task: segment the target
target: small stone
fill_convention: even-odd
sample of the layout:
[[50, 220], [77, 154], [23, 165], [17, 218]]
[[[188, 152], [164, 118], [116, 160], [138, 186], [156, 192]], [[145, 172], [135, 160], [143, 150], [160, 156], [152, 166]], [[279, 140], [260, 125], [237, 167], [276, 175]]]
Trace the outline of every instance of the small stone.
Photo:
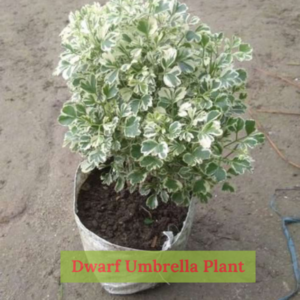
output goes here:
[[98, 211], [103, 212], [107, 209], [106, 208], [105, 206], [101, 206], [98, 210]]

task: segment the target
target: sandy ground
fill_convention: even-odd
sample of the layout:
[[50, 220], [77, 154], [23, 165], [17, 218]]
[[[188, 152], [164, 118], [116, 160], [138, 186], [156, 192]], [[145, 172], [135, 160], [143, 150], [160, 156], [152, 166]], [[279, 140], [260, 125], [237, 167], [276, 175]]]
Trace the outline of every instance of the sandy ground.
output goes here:
[[[257, 250], [257, 284], [174, 284], [129, 297], [114, 297], [105, 293], [98, 284], [65, 284], [61, 290], [59, 279], [59, 266], [60, 250], [82, 250], [81, 244], [72, 214], [72, 183], [79, 157], [71, 154], [68, 149], [61, 149], [64, 129], [57, 124], [56, 119], [63, 102], [69, 99], [69, 95], [62, 80], [52, 76], [61, 49], [58, 35], [67, 22], [68, 12], [77, 8], [90, 1], [80, 0], [0, 0], [0, 7], [0, 174], [0, 240], [1, 248], [0, 271], [0, 298], [5, 300], [54, 299], [65, 300], [120, 299], [150, 299], [261, 300], [275, 300], [284, 295], [294, 286], [289, 256], [278, 218], [269, 208], [268, 204], [276, 188], [300, 186], [300, 170], [288, 165], [277, 156], [268, 144], [254, 152], [254, 157], [257, 162], [255, 172], [235, 180], [239, 192], [233, 195], [216, 193], [215, 198], [205, 207], [198, 205], [195, 224], [189, 244], [189, 249], [222, 250]], [[250, 106], [256, 108], [300, 112], [300, 90], [281, 81], [255, 71], [256, 67], [293, 79], [300, 77], [300, 0], [188, 0], [191, 11], [199, 16], [217, 31], [223, 31], [228, 35], [235, 33], [255, 47], [255, 60], [248, 65], [250, 71]], [[259, 114], [258, 117], [279, 147], [289, 158], [299, 163], [300, 129], [299, 117]], [[282, 209], [288, 214], [300, 215], [299, 194], [291, 192], [280, 196]], [[291, 230], [300, 250], [300, 229], [295, 225]], [[293, 299], [300, 299], [300, 295]]]

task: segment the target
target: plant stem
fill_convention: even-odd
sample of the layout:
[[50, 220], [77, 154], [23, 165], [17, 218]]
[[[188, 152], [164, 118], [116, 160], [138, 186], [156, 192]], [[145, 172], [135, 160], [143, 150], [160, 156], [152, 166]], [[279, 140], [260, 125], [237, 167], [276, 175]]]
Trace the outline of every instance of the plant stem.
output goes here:
[[149, 215], [152, 220], [152, 214], [149, 212], [151, 211], [149, 211], [141, 205], [140, 207]]
[[243, 137], [238, 139], [237, 139], [234, 141], [225, 145], [224, 148], [225, 148], [231, 145], [244, 139], [248, 137], [246, 136]]
[[231, 152], [224, 157], [224, 159], [228, 158], [229, 156], [235, 152], [238, 146], [238, 143]]

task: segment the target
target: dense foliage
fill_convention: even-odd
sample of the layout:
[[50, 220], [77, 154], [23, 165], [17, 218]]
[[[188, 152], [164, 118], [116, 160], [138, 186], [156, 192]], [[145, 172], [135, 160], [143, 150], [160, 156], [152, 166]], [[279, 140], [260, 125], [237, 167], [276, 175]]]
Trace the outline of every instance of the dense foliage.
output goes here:
[[187, 205], [193, 196], [205, 202], [211, 196], [210, 191], [218, 182], [223, 182], [223, 190], [234, 191], [227, 180], [252, 168], [248, 150], [263, 142], [263, 135], [257, 131], [253, 120], [245, 120], [239, 116], [245, 112], [245, 85], [247, 76], [244, 69], [234, 69], [234, 61], [249, 61], [252, 57], [252, 48], [238, 37], [226, 38], [220, 33], [212, 33], [207, 25], [200, 23], [199, 17], [189, 15], [187, 6], [175, 0], [112, 0], [104, 6], [97, 4], [84, 6], [81, 10], [70, 14], [69, 23], [62, 33], [62, 38], [64, 50], [57, 71], [66, 80], [73, 95], [71, 101], [65, 103], [58, 121], [69, 128], [64, 141], [72, 151], [80, 153], [85, 159], [81, 166], [85, 173], [97, 168], [111, 167], [109, 172], [102, 178], [105, 184], [115, 183], [116, 192], [128, 187], [132, 192], [138, 189], [142, 195], [148, 195], [147, 207], [156, 208], [160, 200], [166, 202], [170, 199], [178, 204]]

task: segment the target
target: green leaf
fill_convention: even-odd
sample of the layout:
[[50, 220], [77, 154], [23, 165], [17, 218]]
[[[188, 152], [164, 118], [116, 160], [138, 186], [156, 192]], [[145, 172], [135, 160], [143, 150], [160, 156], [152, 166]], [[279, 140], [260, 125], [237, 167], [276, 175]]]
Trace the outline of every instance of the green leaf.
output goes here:
[[139, 191], [140, 195], [145, 196], [149, 195], [149, 194], [151, 191], [150, 187], [146, 184], [140, 184], [139, 189]]
[[180, 122], [176, 121], [172, 123], [169, 128], [169, 132], [168, 136], [171, 140], [175, 139], [179, 136], [181, 132], [182, 124]]
[[168, 146], [166, 142], [159, 142], [161, 143], [157, 146], [156, 151], [156, 152], [159, 157], [159, 158], [164, 159], [167, 157], [169, 150]]
[[113, 141], [112, 144], [112, 148], [110, 148], [114, 151], [119, 151], [121, 149], [121, 145], [119, 141]]
[[106, 160], [107, 159], [105, 154], [102, 150], [98, 149], [96, 150], [95, 150], [91, 152], [90, 153], [88, 159], [89, 161], [94, 163], [96, 166], [100, 164], [100, 163], [104, 163]]
[[210, 37], [206, 34], [202, 34], [201, 43], [202, 47], [205, 48], [207, 47], [210, 41]]
[[80, 165], [81, 169], [83, 173], [88, 173], [95, 169], [95, 166], [93, 162], [89, 162], [88, 160], [84, 160]]
[[203, 149], [202, 147], [198, 147], [193, 151], [193, 155], [196, 159], [201, 160], [205, 160], [210, 159], [211, 155], [211, 151], [207, 149]]
[[137, 136], [141, 133], [139, 129], [140, 119], [140, 117], [132, 116], [128, 118], [127, 117], [125, 124], [124, 133], [126, 137], [130, 137], [133, 138]]
[[254, 120], [246, 120], [245, 124], [245, 128], [247, 135], [251, 135], [252, 133], [256, 131], [256, 124]]
[[125, 160], [125, 158], [123, 156], [117, 155], [115, 156], [114, 157], [114, 165], [122, 168], [124, 164]]
[[201, 77], [200, 84], [201, 82], [200, 88], [201, 86], [202, 93], [204, 93], [209, 92], [209, 93], [217, 91], [222, 87], [222, 83], [221, 80], [215, 78], [211, 78], [210, 75], [206, 75], [206, 76]]
[[164, 186], [168, 191], [168, 192], [173, 193], [181, 189], [182, 189], [182, 185], [180, 181], [172, 179], [168, 177], [164, 180], [163, 184]]
[[234, 56], [240, 61], [250, 61], [252, 58], [252, 53], [253, 51], [250, 45], [248, 44], [240, 44], [238, 52], [234, 53]]
[[212, 177], [218, 182], [223, 181], [227, 178], [227, 174], [225, 170], [221, 167], [214, 163], [211, 163], [207, 165], [206, 170], [206, 174]]
[[251, 48], [250, 44], [241, 44], [239, 47], [239, 51], [245, 53], [247, 53], [252, 52], [252, 48]]
[[216, 63], [218, 66], [218, 67], [222, 69], [231, 65], [233, 60], [232, 54], [228, 53], [223, 53], [217, 58]]
[[216, 181], [219, 182], [225, 180], [227, 178], [227, 174], [225, 170], [226, 169], [224, 169], [220, 167], [214, 172], [213, 177], [215, 177]]
[[117, 82], [118, 82], [119, 78], [119, 70], [114, 70], [112, 71], [108, 74], [106, 79], [108, 84], [112, 85], [113, 84]]
[[170, 153], [171, 151], [173, 155], [176, 156], [180, 155], [182, 153], [186, 150], [186, 148], [182, 143], [174, 142], [170, 145]]
[[178, 174], [184, 179], [190, 179], [192, 177], [193, 173], [193, 172], [192, 168], [188, 167], [183, 167], [180, 169]]
[[149, 34], [150, 29], [150, 25], [147, 19], [143, 19], [138, 22], [138, 27], [137, 27], [139, 31], [147, 35]]
[[162, 88], [159, 92], [159, 101], [158, 106], [160, 106], [164, 108], [166, 108], [172, 104], [176, 103], [185, 98], [187, 92], [185, 87], [180, 87], [175, 90], [170, 88]]
[[158, 200], [156, 195], [152, 195], [147, 199], [146, 204], [149, 209], [153, 209], [152, 210], [157, 208], [158, 204]]
[[183, 161], [190, 166], [192, 166], [196, 164], [196, 162], [194, 156], [190, 153], [186, 153], [183, 157]]
[[150, 225], [155, 221], [149, 218], [145, 218], [144, 220], [144, 224], [149, 225]]
[[154, 152], [155, 152], [156, 148], [158, 145], [158, 143], [154, 140], [147, 140], [143, 142], [142, 145], [141, 151], [144, 155], [148, 155]]
[[132, 185], [134, 185], [142, 182], [145, 181], [146, 177], [147, 177], [147, 173], [146, 173], [142, 171], [136, 170], [132, 172], [128, 175], [128, 179]]
[[236, 48], [240, 46], [242, 42], [241, 38], [236, 36], [233, 36], [232, 39], [232, 48]]
[[104, 52], [106, 52], [111, 51], [112, 49], [116, 44], [116, 40], [117, 34], [114, 32], [112, 31], [108, 33], [103, 41], [102, 40], [101, 47]]
[[212, 194], [208, 193], [206, 194], [199, 194], [197, 195], [202, 203], [207, 203], [210, 198], [212, 198]]
[[265, 140], [265, 138], [263, 134], [261, 133], [256, 133], [256, 134], [249, 136], [246, 138], [241, 142], [240, 141], [240, 146], [248, 147], [252, 149], [258, 145], [258, 144], [262, 144]]
[[152, 97], [148, 95], [144, 95], [146, 96], [143, 96], [140, 103], [141, 109], [142, 111], [146, 111], [150, 108], [148, 107], [152, 107]]
[[181, 205], [185, 202], [186, 198], [185, 193], [184, 195], [183, 191], [179, 191], [172, 194], [172, 201], [176, 203], [177, 205]]
[[77, 116], [80, 117], [84, 115], [86, 115], [86, 109], [84, 105], [78, 103], [75, 105]]
[[88, 81], [81, 81], [81, 88], [85, 91], [91, 94], [96, 94], [97, 91], [96, 86], [96, 80], [95, 75], [91, 75]]
[[155, 18], [151, 18], [147, 19], [143, 19], [138, 22], [138, 27], [137, 27], [139, 31], [148, 36], [156, 31], [158, 26]]
[[62, 113], [66, 115], [75, 119], [77, 115], [74, 106], [70, 105], [64, 105], [63, 110], [62, 108]]
[[140, 107], [140, 100], [138, 99], [133, 99], [129, 104], [132, 112], [136, 115], [138, 114]]
[[173, 100], [175, 100], [172, 102], [177, 103], [179, 101], [184, 99], [187, 93], [186, 88], [184, 87], [181, 87], [177, 88], [174, 92]]
[[162, 67], [165, 69], [167, 69], [172, 66], [176, 59], [177, 54], [177, 50], [173, 48], [169, 48], [169, 49], [163, 51], [162, 63]]
[[125, 102], [128, 102], [131, 98], [133, 94], [133, 90], [129, 88], [123, 88], [119, 90], [119, 92], [122, 98]]
[[132, 185], [129, 187], [129, 191], [131, 195], [132, 194], [136, 191], [138, 186], [136, 185]]
[[119, 177], [116, 182], [115, 189], [115, 190], [117, 193], [123, 190], [124, 188], [125, 183], [125, 179], [123, 177]]
[[169, 10], [170, 9], [170, 5], [169, 5], [168, 1], [164, 1], [163, 0], [159, 1], [158, 5], [155, 9], [155, 13], [158, 14]]
[[222, 110], [220, 111], [227, 112], [230, 108], [230, 103], [228, 99], [228, 96], [225, 94], [220, 94], [216, 99], [214, 103], [216, 107], [218, 107]]
[[194, 184], [193, 189], [193, 193], [196, 194], [207, 194], [209, 192], [210, 188], [210, 187], [207, 181], [206, 181], [202, 179], [201, 180], [197, 180]]
[[194, 42], [199, 43], [201, 40], [201, 36], [196, 33], [197, 32], [192, 31], [188, 31], [186, 35], [186, 38], [188, 42]]
[[157, 134], [157, 129], [159, 128], [156, 123], [152, 122], [147, 123], [145, 124], [144, 131], [144, 136], [147, 138], [152, 138], [156, 136]]
[[215, 142], [213, 146], [212, 147], [212, 152], [214, 155], [221, 156], [223, 152], [223, 148], [221, 144], [219, 142]]
[[198, 136], [199, 142], [202, 147], [207, 149], [211, 147], [212, 140], [213, 142], [214, 140], [214, 136], [218, 136], [222, 135], [223, 132], [221, 128], [220, 123], [219, 121], [213, 121], [204, 125], [201, 131]]
[[243, 69], [238, 69], [237, 71], [239, 75], [238, 77], [239, 85], [240, 85], [246, 82], [247, 78], [247, 72]]
[[238, 84], [239, 82], [238, 77], [239, 79], [239, 73], [236, 71], [232, 69], [230, 69], [222, 72], [221, 75], [220, 80], [223, 87], [227, 89], [232, 87]]
[[102, 183], [106, 185], [110, 185], [113, 181], [111, 174], [112, 173], [106, 173], [106, 174], [101, 176]]
[[180, 85], [181, 84], [181, 80], [179, 78], [180, 73], [181, 75], [181, 70], [178, 66], [174, 67], [174, 68], [164, 75], [164, 82], [166, 85], [167, 86], [173, 88], [171, 87], [176, 87]]
[[147, 169], [147, 171], [150, 171], [161, 168], [163, 165], [163, 163], [159, 158], [151, 156], [147, 156], [143, 158], [140, 163], [141, 167], [143, 167]]
[[106, 99], [110, 99], [116, 96], [118, 92], [118, 90], [115, 86], [111, 86], [107, 84], [103, 87], [103, 94], [105, 95]]
[[211, 156], [211, 152], [209, 149], [205, 149], [201, 147], [197, 147], [192, 153], [186, 153], [183, 157], [183, 161], [190, 166], [194, 166], [198, 164], [200, 164], [205, 160], [209, 159]]
[[189, 19], [189, 24], [193, 26], [196, 25], [200, 22], [200, 18], [199, 18], [196, 16], [192, 16], [190, 20]]
[[242, 131], [245, 127], [245, 121], [241, 118], [237, 118], [237, 122], [235, 128], [236, 128], [236, 132]]
[[60, 115], [58, 119], [58, 121], [61, 125], [66, 126], [68, 126], [72, 124], [75, 120], [75, 118], [70, 116], [64, 115]]
[[169, 199], [169, 194], [164, 190], [163, 189], [160, 193], [160, 197], [162, 201], [162, 202], [167, 203]]
[[90, 149], [91, 147], [91, 136], [87, 135], [81, 135], [80, 138], [79, 144], [81, 148], [81, 149], [86, 150]]
[[248, 169], [248, 171], [252, 170], [252, 166], [250, 161], [246, 159], [235, 157], [231, 162], [231, 166], [235, 173], [240, 174], [244, 174]]
[[124, 33], [122, 35], [123, 40], [129, 43], [133, 42], [132, 41], [132, 40], [128, 34]]
[[182, 4], [175, 2], [176, 5], [177, 3], [177, 7], [175, 13], [178, 14], [183, 14], [187, 12], [188, 8], [186, 4]]
[[207, 122], [210, 122], [216, 120], [221, 114], [220, 112], [216, 110], [213, 110], [209, 112], [207, 116]]
[[191, 73], [195, 71], [196, 65], [195, 67], [195, 63], [194, 61], [189, 59], [190, 60], [186, 60], [179, 63], [179, 66], [182, 72], [185, 73]]
[[130, 153], [132, 157], [136, 160], [139, 160], [142, 156], [143, 158], [143, 154], [141, 152], [141, 146], [136, 144], [133, 144], [131, 147], [131, 151]]
[[257, 144], [261, 144], [265, 142], [265, 137], [263, 133], [259, 133], [259, 132], [251, 136], [253, 138], [257, 141]]
[[129, 116], [133, 113], [132, 112], [130, 105], [125, 103], [122, 103], [122, 104], [120, 108], [119, 115], [120, 118], [124, 118]]
[[142, 143], [142, 147], [141, 152], [146, 156], [150, 154], [157, 156], [161, 159], [165, 159], [167, 157], [169, 150], [167, 143], [163, 141], [159, 143], [153, 140], [147, 140]]
[[235, 188], [227, 182], [225, 182], [222, 187], [222, 191], [235, 192]]
[[131, 109], [134, 114], [138, 114], [141, 108], [141, 111], [148, 111], [149, 107], [152, 107], [153, 103], [152, 102], [152, 97], [148, 95], [146, 95], [141, 98], [142, 99], [134, 99], [131, 101], [130, 102]]
[[210, 33], [210, 27], [206, 24], [202, 24], [200, 25], [199, 25], [195, 31], [201, 33]]

